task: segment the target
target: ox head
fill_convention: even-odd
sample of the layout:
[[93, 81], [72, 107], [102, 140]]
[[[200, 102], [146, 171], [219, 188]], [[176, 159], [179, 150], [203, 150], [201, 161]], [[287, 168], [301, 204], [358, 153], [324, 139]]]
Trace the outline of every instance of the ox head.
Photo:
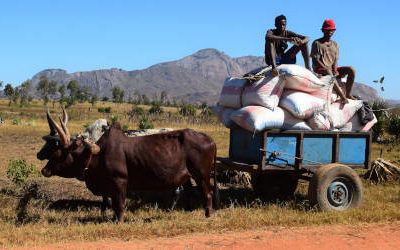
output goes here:
[[[42, 160], [49, 159], [52, 154], [58, 149], [62, 147], [61, 140], [62, 139], [66, 142], [67, 138], [60, 138], [60, 134], [57, 134], [58, 131], [56, 127], [57, 126], [59, 127], [52, 118], [48, 109], [46, 115], [50, 131], [49, 135], [42, 137], [45, 142], [45, 144], [37, 154], [37, 159]], [[61, 123], [66, 130], [66, 131], [63, 130], [65, 137], [68, 137], [68, 141], [69, 139], [69, 132], [66, 126], [68, 121], [68, 116], [64, 108], [62, 106], [63, 114], [63, 118], [61, 122]]]
[[[38, 159], [42, 160], [47, 159], [49, 160], [46, 165], [41, 171], [46, 178], [54, 175], [67, 178], [78, 178], [82, 177], [84, 168], [86, 167], [93, 154], [98, 154], [100, 150], [99, 146], [92, 142], [85, 140], [82, 136], [71, 140], [70, 134], [66, 125], [68, 118], [66, 111], [63, 108], [63, 119], [60, 118], [60, 122], [61, 126], [55, 122], [47, 110], [47, 117], [50, 129], [50, 134], [42, 138], [47, 142], [37, 154]], [[56, 135], [57, 132], [58, 138]]]

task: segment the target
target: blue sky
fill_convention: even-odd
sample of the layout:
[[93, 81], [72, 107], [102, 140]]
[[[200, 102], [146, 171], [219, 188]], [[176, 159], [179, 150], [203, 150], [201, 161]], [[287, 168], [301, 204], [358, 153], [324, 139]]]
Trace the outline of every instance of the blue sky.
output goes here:
[[400, 39], [399, 19], [400, 1], [392, 0], [368, 1], [355, 0], [351, 1], [281, 0], [260, 1], [212, 0], [193, 1], [185, 0], [148, 0], [144, 1], [102, 0], [70, 0], [66, 1], [52, 0], [23, 1], [19, 0], [5, 0], [0, 2], [0, 81], [17, 85], [42, 70], [50, 68], [60, 68], [71, 72], [113, 68], [121, 68], [125, 70], [142, 69], [157, 63], [179, 59], [204, 48], [215, 48], [233, 57], [252, 55], [263, 56], [265, 31], [274, 26], [274, 17], [280, 14], [286, 14], [288, 21], [288, 29], [308, 36], [313, 40], [319, 38], [322, 34], [320, 30], [323, 19], [332, 18], [336, 21], [337, 30], [334, 36], [340, 47], [340, 56], [339, 65], [351, 65], [357, 69], [356, 81], [365, 83], [379, 90], [379, 86], [371, 81], [385, 75], [385, 91], [380, 94], [389, 99], [400, 99], [400, 81], [399, 66], [400, 54], [397, 43]]

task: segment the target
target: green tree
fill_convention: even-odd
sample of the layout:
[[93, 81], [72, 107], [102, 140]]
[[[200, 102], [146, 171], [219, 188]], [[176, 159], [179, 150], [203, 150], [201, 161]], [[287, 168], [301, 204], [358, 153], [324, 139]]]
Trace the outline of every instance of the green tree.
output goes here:
[[116, 86], [112, 88], [112, 94], [113, 102], [117, 103], [121, 103], [123, 102], [124, 94], [124, 90], [123, 90], [117, 86]]
[[79, 87], [78, 90], [76, 99], [80, 102], [82, 103], [88, 101], [90, 101], [92, 94], [91, 96], [90, 90], [86, 87]]
[[397, 142], [400, 137], [400, 115], [394, 114], [392, 114], [389, 118], [388, 122], [387, 131], [390, 134], [395, 136]]
[[9, 100], [9, 106], [10, 106], [14, 97], [15, 93], [15, 91], [11, 84], [6, 84], [4, 89], [4, 93]]
[[47, 77], [45, 76], [41, 76], [37, 87], [37, 91], [38, 91], [41, 97], [44, 102], [44, 105], [48, 105], [47, 104], [50, 99], [50, 96], [54, 96], [56, 92], [57, 88], [57, 82], [53, 81], [49, 81]]
[[133, 94], [133, 102], [131, 103], [136, 104], [141, 104], [141, 95], [139, 91], [137, 90], [135, 90]]
[[162, 91], [160, 95], [160, 101], [162, 105], [165, 105], [167, 101], [168, 97], [168, 95], [166, 91]]
[[95, 94], [93, 94], [90, 99], [90, 104], [91, 102], [92, 106], [96, 106], [94, 105], [96, 104], [98, 100], [98, 96]]
[[381, 100], [377, 100], [376, 102], [375, 100], [371, 106], [372, 110], [374, 110], [374, 113], [377, 119], [377, 123], [372, 127], [372, 138], [375, 142], [380, 140], [383, 135], [385, 130], [385, 126], [387, 122], [387, 111], [388, 106], [385, 102]]
[[67, 106], [71, 106], [75, 104], [78, 98], [79, 90], [79, 83], [75, 80], [70, 80], [67, 85], [67, 89], [69, 90], [69, 97], [67, 99]]
[[18, 88], [20, 100], [20, 106], [24, 106], [28, 105], [31, 99], [32, 99], [29, 93], [32, 85], [31, 81], [27, 80], [28, 81], [23, 82], [19, 88]]
[[65, 93], [66, 89], [65, 85], [60, 85], [58, 89], [58, 91], [60, 94], [60, 96], [59, 103], [62, 104], [66, 101], [65, 98]]

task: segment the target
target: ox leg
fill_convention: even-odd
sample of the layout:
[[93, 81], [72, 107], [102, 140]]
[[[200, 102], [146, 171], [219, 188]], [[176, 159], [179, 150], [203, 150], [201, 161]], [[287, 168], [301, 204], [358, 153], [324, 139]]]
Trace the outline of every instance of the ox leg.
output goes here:
[[210, 217], [210, 215], [214, 212], [212, 206], [212, 193], [209, 178], [207, 182], [205, 179], [199, 179], [201, 180], [196, 180], [196, 182], [198, 185], [203, 194], [204, 200], [205, 217]]
[[110, 207], [110, 203], [108, 197], [104, 196], [102, 197], [103, 199], [101, 205], [101, 213], [104, 218], [106, 210], [106, 209]]
[[126, 187], [127, 187], [126, 183], [117, 183], [120, 185], [117, 185], [116, 191], [112, 198], [112, 207], [116, 217], [118, 223], [123, 223], [124, 217], [124, 210], [126, 195]]
[[194, 210], [193, 209], [193, 202], [194, 204], [193, 196], [195, 193], [193, 189], [193, 185], [191, 180], [190, 180], [186, 182], [183, 187], [184, 189], [184, 195], [185, 203], [184, 201], [185, 206], [185, 210], [190, 211]]
[[214, 212], [212, 206], [212, 193], [211, 189], [210, 184], [209, 182], [203, 181], [202, 184], [202, 188], [204, 196], [205, 202], [205, 216], [208, 217]]

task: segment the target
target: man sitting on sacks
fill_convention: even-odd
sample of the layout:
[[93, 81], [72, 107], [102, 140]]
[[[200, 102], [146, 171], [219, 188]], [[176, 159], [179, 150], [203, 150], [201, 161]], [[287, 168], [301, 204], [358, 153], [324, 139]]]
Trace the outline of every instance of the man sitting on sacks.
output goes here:
[[[308, 37], [295, 33], [286, 29], [287, 21], [285, 15], [280, 15], [275, 18], [275, 25], [276, 29], [269, 29], [266, 34], [265, 39], [265, 61], [268, 66], [272, 66], [272, 75], [276, 76], [280, 74], [276, 68], [276, 66], [280, 64], [296, 64], [296, 55], [300, 50], [304, 59], [304, 63], [306, 68], [310, 70], [309, 59], [309, 53], [307, 44], [309, 40]], [[286, 50], [288, 46], [287, 42], [293, 43], [293, 45], [290, 49]]]
[[326, 19], [323, 23], [322, 27], [323, 37], [318, 39], [313, 42], [312, 47], [311, 54], [313, 69], [318, 77], [327, 75], [331, 75], [337, 77], [339, 83], [341, 83], [341, 78], [347, 76], [347, 80], [345, 86], [343, 90], [337, 85], [335, 83], [334, 87], [337, 93], [341, 98], [344, 103], [348, 103], [347, 99], [356, 99], [350, 95], [352, 87], [354, 82], [355, 76], [355, 71], [352, 67], [346, 66], [338, 67], [339, 50], [339, 46], [335, 41], [331, 40], [331, 38], [336, 30], [334, 20], [330, 19]]

